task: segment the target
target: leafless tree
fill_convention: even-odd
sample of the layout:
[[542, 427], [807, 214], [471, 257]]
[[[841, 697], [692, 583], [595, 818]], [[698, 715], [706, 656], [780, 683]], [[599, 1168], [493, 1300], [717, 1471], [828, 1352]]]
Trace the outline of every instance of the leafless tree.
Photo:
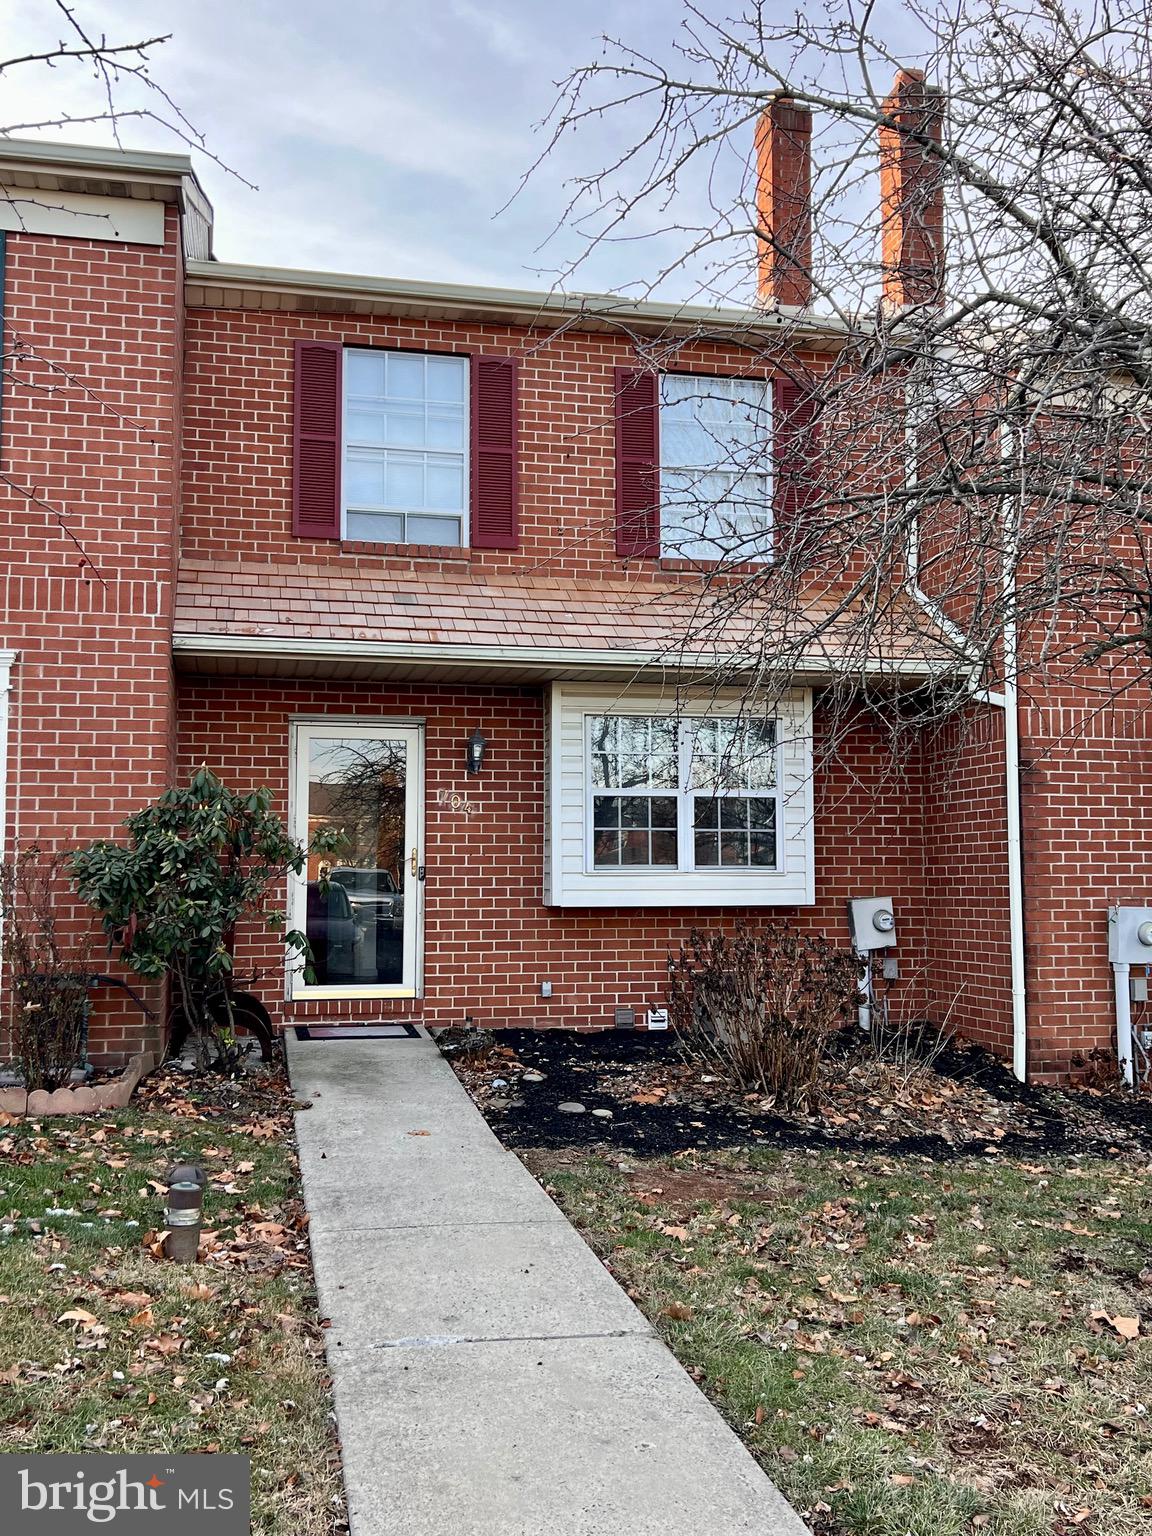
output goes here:
[[[664, 528], [665, 551], [697, 557], [704, 577], [687, 648], [739, 635], [740, 664], [766, 687], [784, 686], [814, 651], [836, 654], [844, 697], [874, 684], [877, 659], [918, 651], [940, 662], [939, 676], [917, 694], [919, 718], [947, 716], [1010, 670], [1036, 691], [1073, 676], [1101, 705], [1147, 683], [1152, 665], [1152, 536], [1147, 517], [1152, 376], [1152, 2], [1121, 0], [1075, 12], [1054, 0], [906, 0], [892, 9], [842, 0], [792, 15], [771, 0], [730, 15], [685, 4], [678, 34], [664, 53], [606, 39], [602, 56], [566, 79], [550, 121], [552, 146], [579, 130], [613, 134], [621, 153], [574, 182], [564, 224], [580, 246], [566, 276], [607, 241], [634, 239], [650, 263], [647, 293], [687, 292], [699, 302], [753, 308], [757, 262], [799, 273], [812, 290], [807, 307], [777, 306], [775, 327], [732, 319], [634, 340], [643, 364], [673, 373], [684, 348], [708, 339], [743, 350], [749, 376], [782, 369], [794, 378], [799, 444], [769, 560], [763, 517], [731, 518], [733, 485], [763, 502], [769, 432], [717, 433], [716, 459], [672, 479], [687, 509]], [[754, 135], [765, 111], [781, 101], [812, 112], [812, 250], [758, 201]], [[913, 220], [895, 269], [877, 171], [883, 156], [903, 154]]]

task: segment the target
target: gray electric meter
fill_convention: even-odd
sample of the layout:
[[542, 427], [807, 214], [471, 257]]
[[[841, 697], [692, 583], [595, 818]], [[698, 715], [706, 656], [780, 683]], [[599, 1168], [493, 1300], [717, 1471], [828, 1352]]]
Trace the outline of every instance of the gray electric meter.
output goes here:
[[1109, 959], [1112, 964], [1152, 965], [1152, 908], [1115, 906], [1108, 909], [1109, 945]]
[[897, 938], [894, 905], [891, 899], [886, 897], [850, 899], [848, 903], [848, 920], [854, 948], [862, 952], [894, 946]]

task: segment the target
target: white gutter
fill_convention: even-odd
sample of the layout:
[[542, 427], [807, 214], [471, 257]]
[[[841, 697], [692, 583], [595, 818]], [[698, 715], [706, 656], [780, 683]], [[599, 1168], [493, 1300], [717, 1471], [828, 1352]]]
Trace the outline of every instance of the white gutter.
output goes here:
[[[403, 642], [366, 641], [304, 637], [184, 632], [173, 635], [174, 657], [233, 658], [240, 660], [333, 660], [474, 667], [519, 666], [537, 670], [563, 668], [683, 671], [722, 668], [754, 670], [761, 662], [759, 654], [742, 657], [739, 652], [688, 652], [671, 647], [662, 651], [497, 645], [415, 644]], [[875, 676], [934, 678], [951, 669], [949, 664], [913, 659], [880, 659], [871, 670]], [[827, 677], [836, 673], [840, 664], [834, 657], [814, 656], [803, 660], [795, 670], [798, 676]]]
[[[1004, 710], [1005, 734], [1005, 759], [1006, 853], [1009, 906], [1009, 930], [1013, 1053], [1013, 1073], [1020, 1082], [1027, 1080], [1027, 995], [1024, 938], [1024, 906], [1020, 775], [1017, 629], [1013, 602], [1016, 574], [1016, 529], [1014, 513], [1011, 541], [1006, 539], [1001, 576], [1002, 591], [1008, 600], [1002, 636], [1004, 681], [1003, 692], [972, 688], [972, 700]], [[919, 525], [913, 524], [907, 547], [908, 585], [913, 599], [970, 658], [975, 660], [974, 648], [963, 632], [919, 585]], [[918, 474], [914, 406], [905, 392], [906, 446], [905, 484], [916, 486]]]
[[[702, 334], [717, 333], [766, 337], [784, 331], [791, 343], [842, 346], [849, 330], [837, 319], [793, 307], [749, 308], [634, 298], [617, 294], [509, 289], [348, 273], [191, 259], [184, 264], [189, 303], [194, 307], [232, 301], [254, 307], [293, 307], [296, 303], [350, 306], [368, 303], [378, 307], [378, 312], [480, 314], [515, 325], [569, 322], [574, 324], [633, 325], [649, 330]], [[270, 296], [277, 296], [286, 303], [268, 305]]]

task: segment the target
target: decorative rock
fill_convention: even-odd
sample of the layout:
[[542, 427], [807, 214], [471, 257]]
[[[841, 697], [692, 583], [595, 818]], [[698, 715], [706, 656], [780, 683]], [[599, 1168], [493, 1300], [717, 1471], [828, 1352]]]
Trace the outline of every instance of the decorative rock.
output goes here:
[[545, 1080], [546, 1074], [538, 1071], [528, 1071], [523, 1074], [521, 1080], [523, 1083], [538, 1084]]
[[586, 1112], [586, 1107], [583, 1103], [574, 1101], [567, 1101], [559, 1104], [558, 1108], [560, 1112], [570, 1114], [582, 1114]]
[[613, 1119], [613, 1112], [606, 1108], [595, 1108], [592, 1112], [593, 1115], [604, 1119]]

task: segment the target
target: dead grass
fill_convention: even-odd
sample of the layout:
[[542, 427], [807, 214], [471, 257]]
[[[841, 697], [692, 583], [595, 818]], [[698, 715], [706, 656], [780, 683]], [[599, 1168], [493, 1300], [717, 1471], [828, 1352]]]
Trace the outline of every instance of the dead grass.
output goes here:
[[1120, 1161], [965, 1159], [949, 1164], [814, 1152], [695, 1155], [624, 1164], [575, 1152], [527, 1155], [527, 1159], [775, 1479], [819, 1531], [856, 1536], [955, 1536], [977, 1530], [996, 1536], [1136, 1536], [1152, 1527], [1152, 1257], [1149, 1253], [1152, 1177], [1146, 1156]]
[[[252, 1456], [253, 1530], [265, 1536], [329, 1536], [345, 1528], [338, 1456], [291, 1138], [290, 1105], [282, 1083], [267, 1083], [267, 1091], [223, 1083], [202, 1095], [177, 1078], [153, 1084], [140, 1107], [115, 1116], [6, 1123], [0, 1135], [0, 1451], [237, 1452]], [[206, 1201], [210, 1232], [202, 1263], [185, 1269], [156, 1259], [152, 1249], [162, 1210], [165, 1171], [178, 1159], [201, 1163], [211, 1179]]]

